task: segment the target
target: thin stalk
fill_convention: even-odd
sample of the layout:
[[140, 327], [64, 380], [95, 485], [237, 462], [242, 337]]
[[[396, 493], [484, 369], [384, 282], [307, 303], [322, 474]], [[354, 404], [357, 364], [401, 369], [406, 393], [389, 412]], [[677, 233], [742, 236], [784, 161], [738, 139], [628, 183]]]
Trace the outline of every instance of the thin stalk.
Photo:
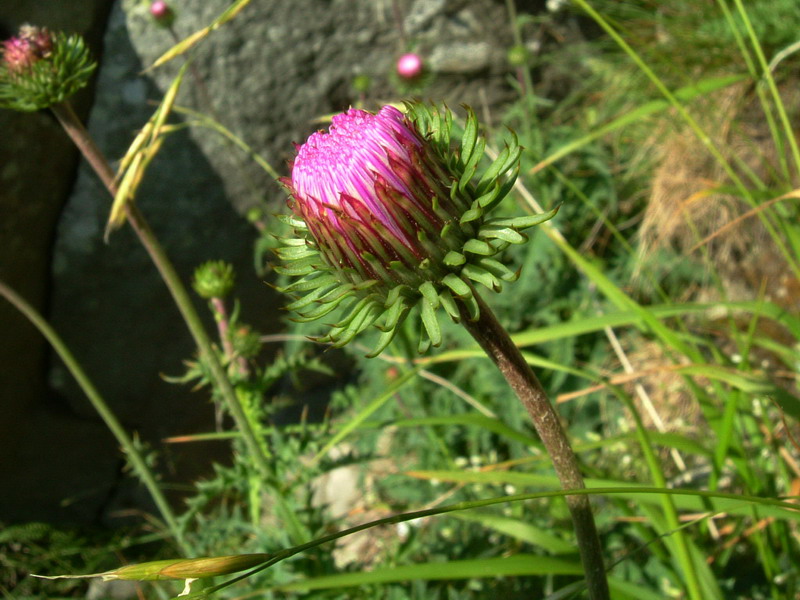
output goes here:
[[47, 340], [59, 356], [108, 428], [115, 437], [129, 459], [136, 473], [149, 492], [168, 528], [183, 554], [187, 556], [191, 555], [191, 550], [184, 537], [183, 532], [169, 504], [163, 494], [152, 470], [89, 377], [61, 338], [45, 319], [26, 301], [0, 280], [0, 294], [29, 320]]
[[[672, 497], [667, 495], [662, 498], [662, 510], [669, 529], [674, 532], [673, 550], [682, 573], [685, 578], [689, 598], [696, 600], [703, 598], [700, 582], [693, 561], [692, 555], [687, 538], [680, 526], [680, 522], [677, 510]], [[630, 397], [626, 394], [619, 392], [614, 392], [623, 401], [634, 419], [638, 440], [655, 487], [667, 487], [666, 479], [658, 459], [653, 450], [653, 445], [639, 413]]]
[[[219, 391], [240, 430], [250, 453], [263, 477], [269, 480], [273, 479], [272, 469], [258, 442], [253, 429], [248, 421], [243, 408], [215, 352], [199, 315], [184, 284], [145, 218], [133, 202], [126, 202], [125, 213], [128, 221], [158, 270], [194, 339], [200, 354], [208, 366]], [[117, 190], [114, 171], [68, 102], [51, 106], [59, 122], [113, 197]]]
[[[772, 111], [762, 85], [756, 85], [755, 90], [762, 108], [772, 139], [775, 144], [779, 161], [786, 181], [791, 181], [788, 166], [783, 149], [784, 145], [783, 140], [778, 131]], [[756, 81], [760, 78], [757, 69], [739, 29], [727, 4], [726, 0], [717, 0], [717, 4], [724, 16], [729, 30], [733, 35], [749, 73]]]
[[[539, 436], [553, 463], [557, 475], [564, 490], [576, 490], [585, 488], [578, 462], [554, 408], [534, 373], [504, 327], [499, 323], [489, 307], [473, 288], [480, 311], [478, 319], [472, 322], [465, 307], [461, 306], [462, 323], [499, 369], [528, 412]], [[581, 558], [584, 568], [590, 600], [608, 600], [609, 592], [601, 547], [588, 495], [568, 495], [566, 499], [572, 517]]]
[[786, 112], [785, 107], [771, 71], [769, 67], [762, 48], [748, 15], [741, 0], [734, 0], [735, 4], [744, 24], [760, 66], [763, 72], [763, 77], [766, 81], [771, 93], [788, 141], [791, 150], [795, 165], [795, 169], [800, 170], [800, 149], [797, 143], [792, 125]]

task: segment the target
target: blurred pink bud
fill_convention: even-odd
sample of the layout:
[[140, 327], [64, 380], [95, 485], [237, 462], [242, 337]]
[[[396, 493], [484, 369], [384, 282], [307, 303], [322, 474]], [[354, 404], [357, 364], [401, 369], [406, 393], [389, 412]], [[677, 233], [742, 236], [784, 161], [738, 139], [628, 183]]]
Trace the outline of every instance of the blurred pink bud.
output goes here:
[[161, 0], [154, 0], [150, 6], [150, 13], [154, 19], [159, 20], [164, 20], [169, 18], [173, 15], [171, 9], [165, 1]]
[[396, 67], [398, 75], [405, 79], [413, 79], [419, 76], [423, 70], [423, 62], [421, 57], [415, 53], [405, 53], [398, 59]]

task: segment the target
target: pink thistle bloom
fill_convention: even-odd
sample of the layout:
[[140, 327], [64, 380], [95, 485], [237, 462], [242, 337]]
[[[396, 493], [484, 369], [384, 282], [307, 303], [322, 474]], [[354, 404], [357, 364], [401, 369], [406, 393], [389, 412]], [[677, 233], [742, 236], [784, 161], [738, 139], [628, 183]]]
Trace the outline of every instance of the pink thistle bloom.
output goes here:
[[24, 25], [20, 30], [19, 35], [3, 42], [3, 60], [11, 73], [18, 74], [25, 72], [35, 63], [51, 54], [53, 46], [52, 37], [47, 29]]
[[[355, 280], [378, 279], [388, 284], [407, 283], [408, 273], [415, 271], [424, 259], [437, 259], [447, 249], [440, 239], [439, 249], [435, 243], [445, 222], [456, 219], [460, 213], [443, 184], [447, 182], [444, 168], [402, 113], [392, 106], [385, 106], [376, 114], [354, 108], [333, 117], [329, 132], [316, 132], [300, 147], [292, 167], [291, 180], [284, 180], [295, 201], [290, 203], [295, 213], [303, 219], [328, 263], [337, 269], [359, 273]], [[398, 265], [402, 265], [405, 275], [395, 272]]]
[[405, 79], [413, 79], [421, 75], [423, 68], [423, 62], [421, 57], [415, 53], [406, 53], [399, 58], [396, 64], [396, 69], [399, 76]]
[[288, 203], [295, 215], [280, 219], [294, 229], [294, 236], [281, 239], [283, 246], [274, 250], [286, 266], [275, 266], [277, 272], [300, 279], [281, 289], [295, 298], [286, 308], [297, 313], [296, 321], [312, 322], [341, 307], [343, 315], [320, 340], [340, 347], [374, 324], [381, 334], [371, 355], [376, 356], [390, 344], [400, 325], [413, 310], [417, 312], [423, 329], [418, 348], [420, 352], [443, 341], [436, 311], [441, 308], [456, 323], [464, 316], [474, 323], [482, 311], [472, 285], [476, 282], [494, 291], [501, 291], [503, 282], [513, 282], [520, 276], [494, 257], [510, 245], [523, 243], [527, 238], [519, 232], [551, 218], [556, 212], [520, 217], [488, 219], [488, 215], [513, 187], [519, 168], [520, 147], [515, 136], [480, 177], [476, 172], [485, 148], [474, 112], [469, 109], [458, 148], [452, 142], [453, 117], [449, 110], [408, 103], [406, 115], [389, 105], [375, 114], [354, 108], [333, 117], [329, 130], [315, 132], [298, 150], [291, 168], [291, 177], [281, 179], [291, 195]]

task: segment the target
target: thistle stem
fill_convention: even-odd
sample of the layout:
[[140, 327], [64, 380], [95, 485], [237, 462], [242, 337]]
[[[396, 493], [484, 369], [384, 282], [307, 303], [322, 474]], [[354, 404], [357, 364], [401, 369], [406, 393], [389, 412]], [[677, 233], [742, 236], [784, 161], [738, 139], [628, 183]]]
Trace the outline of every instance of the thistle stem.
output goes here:
[[[498, 321], [489, 307], [473, 288], [473, 292], [480, 309], [480, 317], [475, 321], [470, 321], [468, 311], [461, 305], [461, 322], [499, 369], [526, 409], [542, 442], [552, 461], [557, 475], [564, 490], [579, 490], [585, 487], [578, 462], [556, 412], [536, 376], [505, 329]], [[567, 495], [566, 500], [572, 517], [581, 559], [584, 567], [590, 600], [608, 600], [609, 592], [601, 547], [588, 496], [584, 495]]]
[[148, 491], [172, 535], [182, 552], [187, 556], [191, 556], [191, 549], [184, 538], [182, 529], [159, 486], [155, 475], [138, 449], [102, 396], [70, 350], [50, 324], [27, 302], [0, 280], [0, 294], [29, 320], [50, 343], [117, 441], [123, 449], [135, 471]]
[[[262, 476], [270, 482], [273, 478], [272, 470], [232, 386], [219, 360], [186, 288], [144, 216], [131, 200], [124, 205], [127, 220], [158, 270], [194, 339], [200, 354], [208, 366], [215, 383], [247, 445], [249, 452]], [[114, 171], [68, 102], [64, 102], [50, 107], [60, 123], [112, 196], [116, 196], [117, 188]]]

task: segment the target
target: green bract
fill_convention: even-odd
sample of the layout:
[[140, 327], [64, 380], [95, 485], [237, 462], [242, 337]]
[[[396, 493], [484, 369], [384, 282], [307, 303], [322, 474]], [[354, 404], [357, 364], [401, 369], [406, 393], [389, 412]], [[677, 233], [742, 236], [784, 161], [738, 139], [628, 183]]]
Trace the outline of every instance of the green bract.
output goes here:
[[371, 357], [386, 349], [403, 320], [416, 308], [422, 323], [419, 352], [442, 343], [438, 319], [442, 312], [457, 322], [464, 313], [473, 321], [480, 315], [472, 284], [477, 283], [499, 292], [503, 282], [513, 282], [520, 276], [498, 260], [498, 255], [511, 244], [521, 244], [528, 238], [520, 231], [552, 218], [557, 210], [539, 215], [492, 219], [488, 215], [512, 189], [519, 171], [520, 148], [515, 135], [493, 163], [480, 175], [477, 168], [486, 147], [473, 112], [469, 108], [464, 131], [458, 146], [451, 145], [453, 118], [449, 110], [418, 104], [407, 104], [406, 115], [388, 105], [375, 114], [353, 109], [334, 117], [329, 132], [316, 132], [300, 147], [292, 168], [292, 177], [283, 180], [292, 197], [289, 204], [295, 214], [281, 218], [294, 229], [295, 237], [281, 239], [283, 246], [276, 251], [283, 264], [276, 271], [299, 279], [282, 289], [297, 298], [285, 308], [297, 312], [297, 321], [316, 321], [340, 307], [343, 315], [319, 341], [341, 346], [372, 325], [382, 332]]

